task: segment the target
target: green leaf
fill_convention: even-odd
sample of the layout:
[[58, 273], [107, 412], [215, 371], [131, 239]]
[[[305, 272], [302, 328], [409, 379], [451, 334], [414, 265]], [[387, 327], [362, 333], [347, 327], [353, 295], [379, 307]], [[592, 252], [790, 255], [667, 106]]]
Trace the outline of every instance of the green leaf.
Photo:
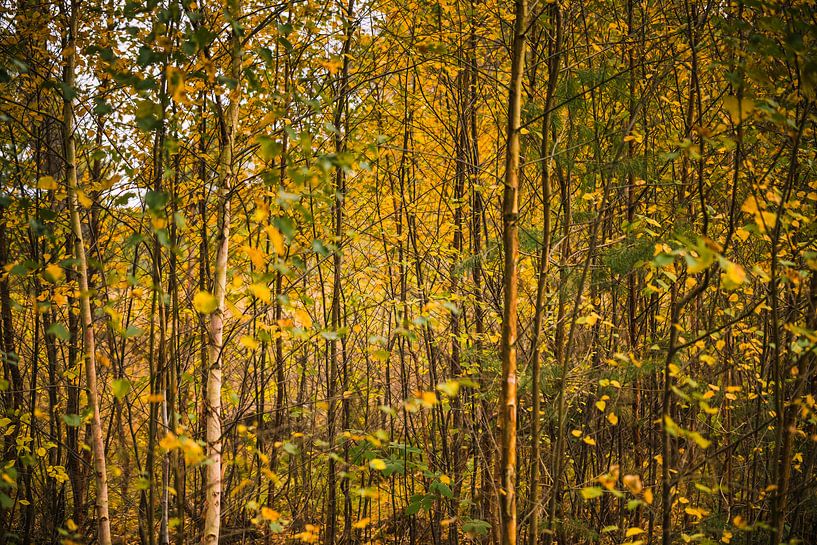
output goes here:
[[62, 415], [62, 419], [67, 426], [72, 427], [76, 427], [80, 426], [81, 422], [81, 416], [77, 414], [66, 414]]
[[488, 521], [476, 519], [465, 520], [462, 528], [465, 533], [473, 537], [483, 536], [487, 535], [491, 525]]
[[259, 153], [262, 159], [266, 161], [272, 161], [281, 155], [283, 149], [283, 145], [273, 138], [266, 136], [259, 136], [257, 140], [259, 145]]
[[54, 323], [48, 328], [47, 333], [54, 336], [63, 341], [68, 341], [70, 338], [70, 334], [67, 328], [63, 324], [59, 323]]
[[131, 390], [131, 384], [129, 380], [124, 378], [120, 378], [118, 379], [114, 379], [112, 383], [112, 387], [113, 393], [117, 400], [123, 399]]
[[291, 455], [297, 455], [299, 451], [297, 445], [294, 444], [290, 442], [285, 442], [283, 446], [283, 450], [287, 453]]
[[453, 498], [453, 493], [449, 487], [444, 483], [438, 481], [431, 484], [430, 490], [436, 492], [441, 496], [449, 499]]
[[148, 190], [145, 195], [145, 203], [151, 211], [159, 211], [165, 208], [168, 202], [169, 197], [167, 193], [162, 191], [156, 191]]
[[136, 337], [141, 335], [145, 332], [142, 329], [135, 326], [130, 326], [124, 331], [123, 336], [126, 338]]
[[603, 494], [603, 489], [600, 487], [584, 487], [581, 491], [582, 497], [586, 500], [590, 500], [599, 497]]
[[326, 257], [330, 255], [330, 251], [322, 241], [315, 239], [312, 243], [312, 248], [315, 253], [323, 257]]

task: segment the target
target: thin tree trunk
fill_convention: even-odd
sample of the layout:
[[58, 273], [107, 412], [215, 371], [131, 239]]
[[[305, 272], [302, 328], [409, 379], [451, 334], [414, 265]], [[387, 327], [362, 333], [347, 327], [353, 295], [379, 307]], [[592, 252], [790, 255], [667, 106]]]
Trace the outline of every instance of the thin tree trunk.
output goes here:
[[[214, 272], [214, 295], [217, 302], [217, 309], [209, 318], [209, 357], [205, 406], [206, 434], [208, 464], [206, 468], [204, 529], [202, 541], [203, 545], [217, 545], [219, 541], [221, 518], [222, 468], [221, 460], [222, 448], [222, 421], [221, 400], [224, 318], [226, 283], [230, 233], [230, 186], [234, 183], [233, 150], [238, 123], [239, 103], [241, 90], [240, 81], [241, 57], [241, 37], [235, 28], [231, 37], [231, 55], [230, 72], [235, 85], [230, 94], [230, 102], [221, 120], [222, 145], [218, 165], [220, 202], [219, 235]], [[228, 7], [231, 16], [237, 20], [240, 15], [240, 4], [231, 2]]]
[[[106, 464], [100, 414], [96, 370], [96, 351], [92, 309], [89, 288], [88, 269], [81, 221], [78, 209], [77, 189], [78, 189], [72, 96], [63, 94], [63, 116], [65, 148], [66, 176], [71, 223], [74, 239], [74, 250], [78, 265], [80, 296], [80, 311], [84, 335], [84, 350], [87, 357], [86, 366], [87, 394], [92, 414], [91, 426], [92, 438], [93, 464], [96, 482], [96, 512], [98, 531], [97, 539], [101, 545], [111, 545], [111, 535], [109, 514]], [[74, 86], [74, 69], [76, 58], [76, 38], [79, 1], [71, 0], [69, 37], [65, 51], [67, 52], [64, 71], [64, 85], [70, 93]]]
[[550, 151], [551, 111], [554, 99], [558, 75], [562, 31], [560, 10], [558, 4], [550, 5], [551, 36], [548, 49], [548, 78], [545, 105], [545, 114], [542, 121], [542, 135], [540, 155], [541, 167], [541, 187], [543, 203], [543, 220], [542, 237], [531, 348], [532, 402], [530, 479], [530, 518], [528, 544], [533, 545], [537, 544], [540, 508], [539, 503], [540, 430], [541, 390], [540, 382], [541, 366], [539, 343], [544, 313], [544, 295], [546, 290], [551, 244], [551, 208]]
[[504, 257], [503, 310], [501, 336], [502, 392], [500, 412], [501, 424], [500, 507], [501, 545], [515, 545], [517, 540], [517, 513], [516, 490], [517, 455], [516, 448], [517, 398], [517, 311], [518, 274], [517, 265], [519, 250], [518, 232], [519, 198], [521, 96], [524, 67], [527, 15], [527, 0], [515, 0], [515, 18], [509, 102], [503, 200], [503, 243]]

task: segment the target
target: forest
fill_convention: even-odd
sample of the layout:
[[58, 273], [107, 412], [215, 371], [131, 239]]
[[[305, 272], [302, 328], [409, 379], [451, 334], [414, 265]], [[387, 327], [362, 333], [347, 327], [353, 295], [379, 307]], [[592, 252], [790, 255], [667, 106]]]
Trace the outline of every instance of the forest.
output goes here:
[[517, 545], [808, 545], [817, 543], [817, 5], [811, 0], [0, 0], [0, 544], [123, 545]]

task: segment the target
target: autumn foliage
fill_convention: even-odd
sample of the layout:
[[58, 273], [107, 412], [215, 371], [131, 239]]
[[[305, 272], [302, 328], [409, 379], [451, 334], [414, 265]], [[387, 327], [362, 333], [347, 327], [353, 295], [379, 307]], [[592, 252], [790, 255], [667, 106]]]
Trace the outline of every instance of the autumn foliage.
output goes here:
[[808, 544], [817, 542], [817, 13], [811, 1], [477, 0], [225, 0], [12, 0], [0, 3], [0, 543], [405, 544]]

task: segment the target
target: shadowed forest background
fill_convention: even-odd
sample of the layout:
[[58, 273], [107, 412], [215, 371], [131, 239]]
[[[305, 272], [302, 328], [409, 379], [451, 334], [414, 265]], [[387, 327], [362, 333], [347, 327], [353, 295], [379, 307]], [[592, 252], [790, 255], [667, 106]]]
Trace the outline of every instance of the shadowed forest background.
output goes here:
[[0, 543], [185, 545], [314, 543], [352, 545], [817, 544], [817, 110], [817, 8], [805, 0], [286, 0], [271, 4], [256, 0], [1, 0], [0, 5], [0, 467]]

